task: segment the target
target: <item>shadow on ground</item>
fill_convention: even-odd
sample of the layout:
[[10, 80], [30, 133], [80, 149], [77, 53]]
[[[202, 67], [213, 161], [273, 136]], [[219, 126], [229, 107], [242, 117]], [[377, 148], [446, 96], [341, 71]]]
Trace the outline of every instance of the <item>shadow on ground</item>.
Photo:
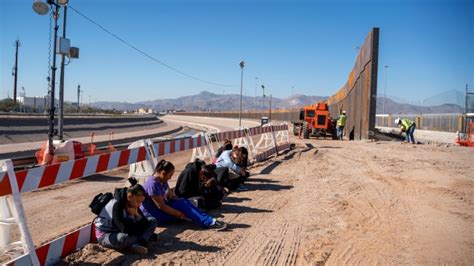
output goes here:
[[266, 175], [270, 174], [273, 170], [281, 164], [281, 161], [276, 161], [272, 163], [263, 169], [261, 170], [259, 174]]
[[220, 213], [257, 213], [272, 212], [271, 210], [261, 209], [246, 206], [242, 206], [230, 204], [224, 204], [219, 210]]

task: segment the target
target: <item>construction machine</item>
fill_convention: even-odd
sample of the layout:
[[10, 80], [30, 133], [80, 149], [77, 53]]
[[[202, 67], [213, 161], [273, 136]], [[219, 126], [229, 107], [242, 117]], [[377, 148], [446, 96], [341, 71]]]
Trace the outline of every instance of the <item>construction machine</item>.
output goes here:
[[330, 117], [329, 111], [327, 103], [321, 102], [314, 105], [306, 106], [300, 110], [300, 115], [298, 121], [292, 121], [294, 135], [300, 135], [307, 140], [310, 136], [313, 137], [332, 137], [332, 139], [337, 139], [336, 123], [336, 119]]

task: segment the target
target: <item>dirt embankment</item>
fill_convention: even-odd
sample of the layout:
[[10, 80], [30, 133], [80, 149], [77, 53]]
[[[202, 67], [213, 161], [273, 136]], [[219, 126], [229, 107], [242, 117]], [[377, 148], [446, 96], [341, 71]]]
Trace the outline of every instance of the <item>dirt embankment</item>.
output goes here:
[[229, 224], [229, 230], [224, 232], [202, 230], [188, 223], [177, 224], [156, 229], [160, 241], [151, 244], [149, 255], [143, 257], [122, 253], [92, 245], [68, 257], [63, 261], [71, 264], [92, 263], [151, 265], [166, 263], [187, 264], [240, 264], [244, 265], [267, 264], [328, 264], [332, 265], [349, 264], [470, 264], [474, 259], [474, 149], [458, 147], [441, 147], [426, 145], [404, 145], [394, 142], [347, 142], [316, 140], [294, 140], [297, 144], [296, 150], [252, 168], [252, 177], [248, 183], [249, 191], [231, 194], [226, 198], [224, 206], [210, 214], [220, 217]]

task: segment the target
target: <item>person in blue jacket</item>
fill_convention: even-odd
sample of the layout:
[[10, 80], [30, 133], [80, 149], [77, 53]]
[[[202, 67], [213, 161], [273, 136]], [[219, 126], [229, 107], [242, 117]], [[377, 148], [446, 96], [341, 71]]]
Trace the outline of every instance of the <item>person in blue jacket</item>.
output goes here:
[[245, 191], [249, 189], [243, 184], [245, 180], [248, 176], [248, 172], [245, 171], [245, 167], [242, 167], [243, 162], [242, 161], [242, 148], [236, 147], [230, 150], [223, 151], [219, 157], [216, 162], [216, 170], [218, 181], [221, 185], [231, 190]]

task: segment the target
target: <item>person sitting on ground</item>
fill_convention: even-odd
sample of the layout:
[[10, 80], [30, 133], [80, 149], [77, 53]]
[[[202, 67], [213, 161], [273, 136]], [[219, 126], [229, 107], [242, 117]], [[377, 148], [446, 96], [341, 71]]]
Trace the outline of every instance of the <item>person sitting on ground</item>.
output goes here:
[[212, 164], [216, 164], [217, 160], [222, 153], [224, 151], [228, 150], [232, 150], [233, 146], [231, 141], [228, 139], [226, 139], [221, 147], [219, 147], [214, 158], [212, 162]]
[[154, 174], [147, 179], [144, 185], [147, 196], [140, 208], [146, 216], [150, 216], [156, 218], [159, 224], [163, 224], [180, 220], [185, 220], [192, 221], [202, 227], [214, 229], [219, 231], [227, 228], [226, 224], [206, 214], [190, 203], [187, 199], [179, 198], [174, 193], [175, 189], [170, 189], [168, 182], [174, 174], [175, 168], [173, 164], [169, 161], [161, 160], [155, 168]]
[[241, 148], [236, 146], [231, 150], [227, 150], [223, 152], [219, 157], [216, 163], [216, 167], [217, 179], [219, 184], [231, 190], [235, 190], [242, 191], [248, 190], [243, 183], [247, 174], [245, 171], [245, 169], [239, 166], [241, 155]]
[[123, 250], [127, 250], [134, 253], [146, 255], [148, 251], [147, 246], [149, 241], [157, 240], [157, 235], [153, 233], [157, 225], [157, 221], [152, 217], [146, 217], [139, 208], [140, 204], [144, 201], [146, 194], [145, 190], [141, 185], [137, 184], [137, 180], [129, 177], [129, 181], [132, 185], [128, 188], [116, 189], [114, 197], [102, 209], [94, 221], [96, 229], [95, 231], [98, 243], [104, 247]]
[[190, 200], [194, 205], [202, 209], [212, 209], [220, 207], [224, 194], [223, 189], [217, 183], [214, 172], [215, 166], [211, 164], [205, 166], [205, 162], [198, 159], [195, 162], [187, 164], [184, 170], [179, 175], [176, 183], [175, 192], [176, 196]]
[[248, 152], [247, 148], [243, 147], [240, 147], [240, 157], [238, 161], [239, 161], [238, 165], [242, 168], [243, 168], [245, 172], [244, 179], [245, 180], [247, 180], [250, 174], [249, 173], [247, 170], [247, 168], [249, 163], [248, 156]]

